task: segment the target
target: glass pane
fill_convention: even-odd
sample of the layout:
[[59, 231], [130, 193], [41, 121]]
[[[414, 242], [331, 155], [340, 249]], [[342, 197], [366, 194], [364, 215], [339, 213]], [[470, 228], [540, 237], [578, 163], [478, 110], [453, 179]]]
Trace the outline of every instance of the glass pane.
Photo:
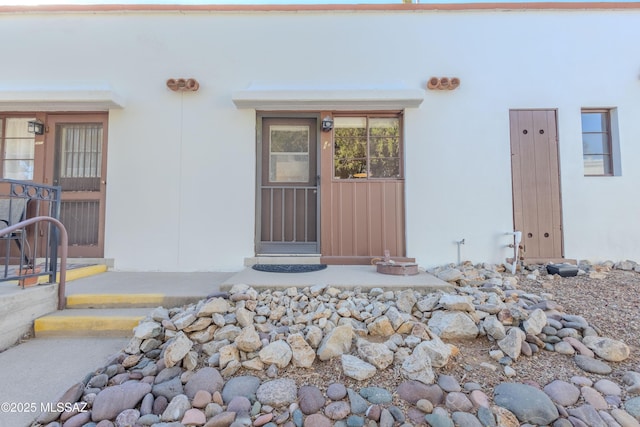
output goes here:
[[3, 163], [3, 178], [7, 179], [24, 180], [33, 180], [34, 160], [5, 160]]
[[30, 134], [28, 131], [28, 122], [36, 119], [34, 118], [6, 118], [6, 131], [5, 138], [33, 138], [35, 134]]
[[583, 134], [582, 138], [583, 140], [583, 154], [587, 155], [592, 154], [609, 154], [608, 135], [606, 134], [592, 133], [594, 134]]
[[309, 182], [309, 154], [281, 154], [275, 153], [270, 156], [270, 169], [269, 180], [272, 182]]
[[334, 129], [353, 129], [354, 131], [359, 128], [359, 132], [362, 136], [366, 135], [366, 117], [334, 117]]
[[309, 182], [309, 140], [310, 130], [308, 126], [298, 126], [274, 125], [269, 128], [270, 135], [269, 152], [269, 180], [272, 182]]
[[610, 157], [607, 155], [584, 155], [584, 175], [608, 175], [612, 174]]
[[338, 179], [367, 178], [366, 163], [366, 159], [361, 158], [359, 159], [336, 159], [334, 163], [334, 178]]
[[271, 153], [282, 152], [282, 153], [289, 152], [295, 152], [308, 153], [309, 149], [309, 128], [306, 126], [270, 126], [270, 147]]
[[7, 139], [5, 143], [5, 159], [34, 159], [34, 147], [35, 149], [34, 137], [29, 139]]
[[336, 117], [334, 120], [334, 178], [339, 179], [352, 179], [367, 178], [367, 173], [366, 150], [367, 144], [367, 122], [366, 117]]
[[372, 159], [370, 163], [370, 172], [372, 178], [400, 178], [400, 162], [399, 158], [381, 158], [379, 159]]
[[582, 132], [608, 132], [608, 112], [582, 112]]
[[334, 152], [335, 159], [356, 158], [366, 157], [366, 139], [363, 140], [347, 138], [335, 135]]
[[102, 141], [102, 125], [98, 124], [77, 124], [72, 125], [63, 125], [61, 133], [61, 147], [60, 178], [101, 178]]

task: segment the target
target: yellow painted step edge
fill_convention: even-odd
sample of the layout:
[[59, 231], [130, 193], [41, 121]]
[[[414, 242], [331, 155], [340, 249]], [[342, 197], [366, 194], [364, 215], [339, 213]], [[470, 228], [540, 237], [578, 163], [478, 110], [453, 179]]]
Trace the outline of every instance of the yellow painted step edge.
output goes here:
[[[71, 281], [92, 276], [95, 275], [106, 272], [108, 269], [108, 265], [91, 265], [89, 266], [76, 268], [72, 269], [68, 269], [66, 273], [66, 282]], [[48, 283], [49, 276], [47, 275], [39, 275], [38, 278], [38, 284]], [[59, 271], [56, 276], [56, 281], [59, 282]]]
[[132, 331], [145, 316], [48, 316], [34, 320], [34, 332], [61, 331], [91, 330], [100, 331], [125, 330]]
[[79, 306], [96, 305], [127, 304], [131, 305], [148, 304], [157, 304], [159, 305], [163, 303], [165, 296], [164, 294], [73, 294], [68, 296], [67, 297], [67, 307]]

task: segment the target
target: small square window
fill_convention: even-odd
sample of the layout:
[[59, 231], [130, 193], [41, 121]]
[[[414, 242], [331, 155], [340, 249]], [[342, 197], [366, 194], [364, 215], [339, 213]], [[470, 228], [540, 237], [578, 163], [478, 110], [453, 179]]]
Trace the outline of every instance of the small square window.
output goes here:
[[610, 176], [614, 175], [614, 171], [612, 145], [611, 120], [611, 110], [583, 109], [581, 115], [582, 129], [583, 163], [585, 176]]

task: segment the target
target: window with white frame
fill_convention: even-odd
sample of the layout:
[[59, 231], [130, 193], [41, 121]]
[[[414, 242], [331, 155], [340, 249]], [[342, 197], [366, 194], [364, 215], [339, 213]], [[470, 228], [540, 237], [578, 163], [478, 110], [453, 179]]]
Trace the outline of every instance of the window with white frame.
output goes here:
[[612, 131], [612, 110], [608, 109], [581, 109], [583, 159], [584, 169], [584, 176], [611, 176], [615, 175], [615, 154]]
[[402, 179], [403, 175], [402, 165], [401, 114], [388, 115], [380, 114], [370, 115], [354, 115], [334, 117], [334, 179]]
[[35, 138], [34, 134], [28, 132], [28, 121], [35, 121], [35, 118], [23, 117], [6, 117], [0, 116], [0, 142], [2, 153], [2, 178], [6, 179], [27, 180], [33, 180], [35, 160]]

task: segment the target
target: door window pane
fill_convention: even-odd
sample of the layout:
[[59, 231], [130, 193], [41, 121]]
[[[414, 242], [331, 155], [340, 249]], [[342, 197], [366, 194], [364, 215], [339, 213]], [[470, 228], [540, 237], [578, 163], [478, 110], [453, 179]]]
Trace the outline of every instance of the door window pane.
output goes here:
[[97, 178], [101, 177], [102, 141], [102, 125], [98, 124], [71, 124], [69, 125], [63, 125], [61, 131], [61, 157], [60, 178]]
[[309, 181], [309, 142], [310, 130], [308, 126], [298, 126], [274, 125], [269, 127], [269, 182], [296, 182], [305, 183]]

